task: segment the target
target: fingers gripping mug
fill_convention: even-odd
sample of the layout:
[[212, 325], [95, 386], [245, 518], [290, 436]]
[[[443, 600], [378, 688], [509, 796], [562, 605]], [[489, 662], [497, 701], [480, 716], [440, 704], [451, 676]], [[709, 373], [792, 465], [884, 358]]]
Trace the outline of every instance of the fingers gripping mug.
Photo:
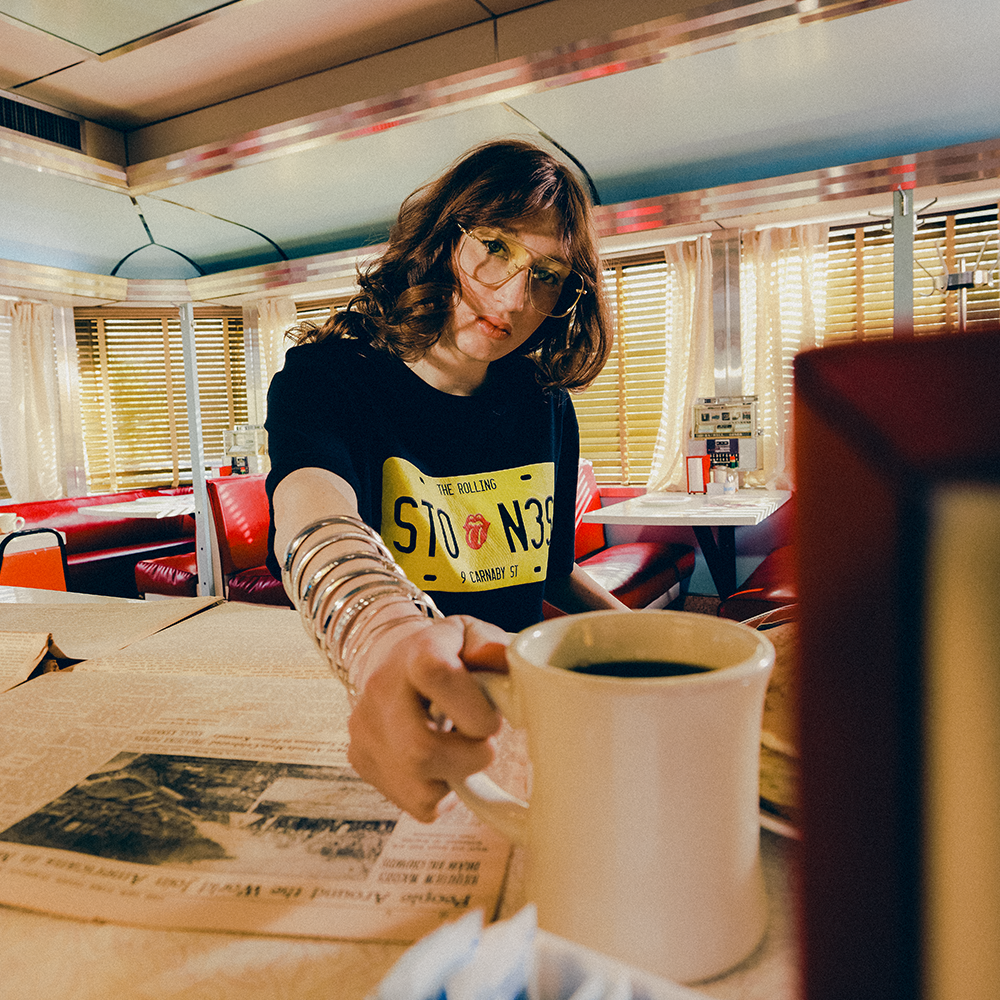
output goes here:
[[461, 799], [482, 818], [527, 849], [526, 896], [537, 905], [540, 927], [667, 978], [691, 983], [723, 973], [746, 957], [761, 940], [766, 924], [766, 904], [759, 854], [759, 753], [764, 696], [774, 660], [774, 648], [764, 635], [736, 622], [696, 613], [660, 611], [595, 611], [548, 620], [517, 634], [508, 651], [509, 675], [476, 674], [510, 723], [526, 730], [533, 775], [530, 806], [514, 798], [479, 773], [454, 786]]
[[25, 525], [25, 519], [22, 517], [13, 513], [0, 513], [0, 534], [6, 534], [12, 532], [21, 530]]

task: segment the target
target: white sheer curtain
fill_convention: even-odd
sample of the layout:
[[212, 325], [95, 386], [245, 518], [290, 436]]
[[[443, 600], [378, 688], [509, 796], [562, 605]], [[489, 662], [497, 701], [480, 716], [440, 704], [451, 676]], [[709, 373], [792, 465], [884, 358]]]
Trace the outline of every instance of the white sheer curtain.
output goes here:
[[54, 309], [50, 304], [2, 300], [0, 306], [0, 368], [8, 374], [0, 390], [0, 457], [5, 483], [14, 502], [55, 499], [63, 495], [59, 446], [59, 410], [55, 347]]
[[665, 258], [675, 276], [673, 322], [665, 332], [667, 352], [661, 418], [647, 488], [659, 490], [674, 488], [686, 489], [686, 468], [685, 459], [693, 404], [696, 398], [715, 396], [712, 296], [712, 255], [709, 235], [702, 235], [693, 240], [668, 245], [664, 250]]
[[294, 300], [287, 297], [276, 297], [259, 300], [257, 304], [258, 314], [258, 329], [262, 361], [265, 391], [275, 373], [282, 368], [285, 351], [290, 344], [284, 337], [285, 332], [296, 323], [297, 316]]
[[792, 440], [793, 358], [798, 352], [821, 344], [825, 316], [828, 225], [814, 224], [792, 228], [767, 230], [743, 234], [743, 263], [741, 269], [741, 337], [745, 394], [758, 396], [758, 427], [762, 431], [763, 469], [747, 475], [747, 485], [779, 489], [794, 489]]

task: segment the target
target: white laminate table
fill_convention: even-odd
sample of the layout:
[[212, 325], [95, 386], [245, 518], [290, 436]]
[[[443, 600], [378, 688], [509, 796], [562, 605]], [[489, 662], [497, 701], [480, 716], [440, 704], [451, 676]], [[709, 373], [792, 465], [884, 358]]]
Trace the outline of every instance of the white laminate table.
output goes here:
[[[141, 497], [130, 501], [82, 506], [78, 510], [84, 514], [96, 517], [127, 517], [157, 519], [182, 515], [196, 515], [196, 497], [192, 494], [183, 494]], [[199, 588], [202, 580], [212, 580], [212, 588], [208, 593], [220, 594], [224, 592], [214, 518], [207, 516], [207, 545], [203, 551], [201, 544], [196, 546], [199, 574]]]
[[759, 524], [776, 511], [790, 499], [792, 492], [751, 489], [743, 489], [734, 494], [712, 495], [675, 492], [654, 492], [606, 506], [582, 515], [585, 522], [618, 525], [680, 526], [693, 528], [720, 597], [726, 599], [736, 590], [735, 527]]
[[110, 503], [81, 506], [78, 511], [89, 516], [152, 518], [161, 518], [195, 513], [195, 500], [193, 494], [139, 497], [133, 500]]

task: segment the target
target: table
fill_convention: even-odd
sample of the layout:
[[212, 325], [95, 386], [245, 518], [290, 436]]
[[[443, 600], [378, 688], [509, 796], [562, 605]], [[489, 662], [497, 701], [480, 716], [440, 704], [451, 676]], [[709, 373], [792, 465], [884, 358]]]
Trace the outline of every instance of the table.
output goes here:
[[[93, 516], [148, 518], [154, 519], [183, 515], [196, 515], [196, 503], [195, 494], [183, 494], [141, 497], [134, 500], [83, 506], [78, 509], [81, 513]], [[196, 548], [199, 583], [199, 593], [218, 594], [224, 593], [220, 562], [218, 555], [214, 521], [213, 517], [207, 517], [208, 527], [205, 547], [199, 542]], [[211, 590], [203, 590], [202, 581], [211, 581]]]
[[[365, 1000], [408, 946], [377, 941], [351, 941], [183, 930], [163, 930], [108, 923], [93, 923], [0, 906], [0, 997], [21, 1000], [101, 1000], [111, 997], [133, 1000], [254, 1000], [258, 998], [293, 997], [297, 1000]], [[726, 975], [692, 988], [709, 1000], [800, 1000], [798, 949], [792, 879], [799, 842], [761, 828], [760, 837], [762, 865], [769, 904], [769, 920], [764, 940], [754, 953]], [[524, 851], [514, 848], [497, 916], [502, 920], [513, 916], [524, 903]], [[116, 602], [122, 600], [61, 592], [55, 599]], [[35, 591], [30, 596], [45, 602], [52, 592]], [[260, 608], [260, 612], [282, 613], [283, 609]], [[335, 732], [343, 721], [330, 724]]]
[[0, 586], [0, 603], [51, 604], [79, 604], [83, 603], [140, 604], [144, 603], [141, 599], [113, 597], [104, 595], [98, 595], [12, 586]]
[[583, 521], [611, 525], [679, 526], [692, 527], [720, 598], [726, 599], [737, 590], [735, 527], [759, 524], [785, 504], [792, 495], [790, 491], [745, 489], [730, 495], [689, 494], [677, 492], [650, 493], [606, 506], [583, 515]]
[[161, 518], [195, 513], [195, 500], [193, 494], [179, 494], [175, 495], [142, 497], [134, 500], [102, 504], [85, 505], [79, 508], [80, 513], [93, 516], [152, 518]]
[[[0, 962], [4, 971], [0, 995], [21, 1000], [104, 1000], [110, 996], [138, 1000], [253, 1000], [257, 998], [294, 997], [298, 1000], [366, 1000], [407, 946], [387, 943], [272, 937], [183, 930], [161, 930], [110, 924], [94, 924], [0, 906]], [[796, 1000], [800, 998], [794, 916], [789, 887], [789, 874], [796, 843], [762, 830], [762, 860], [770, 904], [769, 925], [762, 945], [738, 967], [725, 976], [691, 988], [709, 1000]], [[508, 882], [513, 883], [499, 915], [505, 919], [515, 912], [519, 868], [516, 855]]]

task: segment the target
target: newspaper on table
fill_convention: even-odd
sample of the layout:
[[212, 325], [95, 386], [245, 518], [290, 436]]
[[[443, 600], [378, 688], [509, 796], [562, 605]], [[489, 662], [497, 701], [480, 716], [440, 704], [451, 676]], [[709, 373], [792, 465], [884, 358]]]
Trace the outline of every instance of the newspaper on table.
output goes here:
[[[214, 651], [198, 666], [189, 641], [177, 641], [173, 651], [186, 672], [152, 672], [144, 658], [132, 657], [129, 667], [85, 669], [43, 675], [0, 695], [0, 903], [69, 917], [156, 927], [403, 942], [413, 941], [438, 925], [479, 907], [490, 919], [497, 909], [511, 846], [457, 801], [431, 825], [418, 823], [360, 780], [347, 761], [347, 698], [294, 617], [247, 613], [247, 619], [282, 622], [272, 643], [308, 641], [284, 652], [292, 668], [307, 648], [317, 659], [299, 664], [306, 676], [272, 676], [271, 650], [247, 648], [224, 663]], [[161, 647], [172, 629], [135, 644], [153, 643], [165, 668], [170, 654]], [[204, 615], [216, 615], [216, 628], [242, 617], [221, 607]], [[239, 651], [244, 633], [229, 630], [229, 647]], [[173, 628], [192, 627], [203, 615]], [[264, 676], [253, 675], [258, 659]]]
[[470, 909], [495, 910], [509, 854], [508, 844], [457, 804], [432, 825], [419, 824], [359, 779], [346, 762], [345, 698], [334, 680], [75, 673], [40, 677], [0, 698], [3, 768], [0, 789], [0, 902], [61, 915], [163, 927], [407, 941]]
[[0, 690], [8, 688], [24, 681], [33, 675], [60, 669], [60, 662], [65, 662], [65, 654], [54, 644], [52, 634], [47, 632], [22, 632], [0, 631]]
[[[151, 602], [117, 601], [107, 603], [60, 601], [56, 603], [0, 603], [0, 691], [25, 681], [45, 658], [54, 664], [43, 669], [62, 669], [73, 662], [111, 654], [142, 638], [146, 637], [219, 604], [222, 599], [214, 597], [194, 597]], [[49, 639], [48, 650], [33, 650], [39, 636]]]
[[74, 667], [75, 671], [103, 671], [141, 673], [220, 674], [333, 679], [329, 665], [304, 627], [299, 613], [289, 608], [232, 602], [220, 604], [175, 624], [168, 629], [139, 638], [123, 648], [90, 658]]

